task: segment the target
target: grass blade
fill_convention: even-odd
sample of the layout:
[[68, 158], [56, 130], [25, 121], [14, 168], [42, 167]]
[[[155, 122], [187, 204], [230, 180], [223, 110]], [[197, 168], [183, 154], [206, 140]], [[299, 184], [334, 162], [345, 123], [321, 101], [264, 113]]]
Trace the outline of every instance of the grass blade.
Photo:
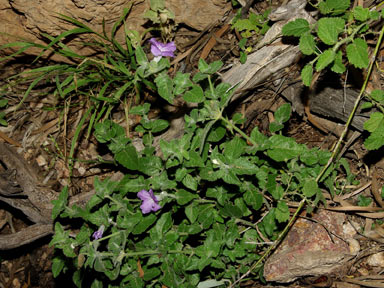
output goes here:
[[42, 56], [45, 51], [49, 49], [54, 45], [60, 41], [62, 39], [66, 38], [67, 36], [81, 34], [85, 33], [89, 33], [89, 30], [85, 28], [74, 28], [74, 29], [66, 31], [62, 33], [52, 40], [42, 51], [35, 59], [33, 62], [35, 62]]

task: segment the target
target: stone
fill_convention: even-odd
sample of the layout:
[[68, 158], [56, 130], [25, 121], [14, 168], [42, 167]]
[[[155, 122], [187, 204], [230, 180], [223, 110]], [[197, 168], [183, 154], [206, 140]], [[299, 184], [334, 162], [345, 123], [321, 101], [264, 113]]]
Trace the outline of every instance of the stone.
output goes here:
[[[0, 0], [0, 43], [4, 44], [17, 41], [21, 39], [32, 41], [36, 43], [45, 44], [44, 40], [41, 34], [44, 33], [54, 37], [59, 35], [65, 31], [74, 28], [73, 25], [59, 18], [59, 14], [71, 17], [85, 24], [95, 31], [102, 33], [102, 24], [104, 19], [106, 32], [109, 36], [115, 22], [122, 14], [124, 8], [129, 6], [132, 1], [128, 0], [35, 0], [28, 1], [21, 0]], [[222, 18], [225, 13], [230, 9], [230, 3], [225, 0], [165, 0], [167, 8], [171, 9], [175, 14], [175, 20], [176, 24], [184, 24], [196, 30], [202, 30], [208, 25]], [[127, 28], [141, 32], [145, 30], [143, 26], [147, 20], [142, 17], [143, 13], [149, 8], [149, 0], [136, 0], [133, 5], [126, 22]], [[90, 42], [95, 35], [82, 34], [77, 41], [72, 41], [69, 46], [76, 52], [82, 55], [88, 55], [95, 52], [90, 48], [84, 46], [81, 41], [86, 41]], [[124, 29], [121, 28], [117, 31], [116, 38], [119, 42], [124, 43]], [[24, 53], [35, 55], [39, 54], [40, 50], [34, 49], [30, 49]], [[8, 54], [16, 51], [15, 49], [9, 49], [4, 52]], [[60, 57], [54, 55], [53, 60], [60, 60]]]
[[267, 281], [274, 281], [284, 283], [291, 282], [301, 277], [312, 276], [318, 276], [330, 274], [336, 271], [340, 272], [342, 267], [355, 255], [351, 253], [348, 243], [347, 235], [343, 234], [343, 226], [345, 219], [345, 214], [325, 210], [322, 210], [313, 216], [313, 221], [303, 218], [299, 218], [289, 231], [279, 247], [266, 262], [264, 268], [264, 276]]

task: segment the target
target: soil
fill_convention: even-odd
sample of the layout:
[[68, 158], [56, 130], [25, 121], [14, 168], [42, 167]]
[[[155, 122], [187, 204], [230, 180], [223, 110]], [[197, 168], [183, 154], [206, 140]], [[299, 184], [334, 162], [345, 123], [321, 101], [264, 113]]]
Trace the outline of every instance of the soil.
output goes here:
[[[23, 106], [7, 119], [9, 124], [6, 131], [11, 133], [13, 139], [20, 143], [24, 141], [28, 143], [23, 152], [24, 156], [27, 160], [38, 164], [40, 173], [45, 176], [50, 175], [49, 185], [58, 193], [67, 182], [69, 174], [68, 166], [61, 154], [69, 152], [73, 133], [63, 136], [61, 128], [56, 125], [42, 131], [37, 143], [29, 143], [24, 137], [35, 119], [39, 119], [40, 123], [48, 123], [61, 117], [62, 110], [57, 109], [43, 111], [41, 107], [46, 104], [51, 104], [55, 102], [52, 96], [45, 98], [39, 96], [53, 88], [54, 83], [47, 83], [33, 91]], [[0, 251], [0, 287], [30, 288], [35, 287], [75, 287], [69, 279], [53, 278], [51, 270], [51, 260], [54, 253], [53, 248], [49, 246], [50, 235], [32, 243], [12, 250]], [[99, 166], [86, 161], [94, 159], [102, 153], [97, 146], [97, 142], [92, 136], [89, 140], [83, 136], [78, 146], [76, 158], [84, 160], [75, 164], [70, 185], [72, 195], [89, 192], [92, 188], [92, 184], [96, 176], [103, 178], [113, 174], [113, 168], [106, 166]], [[246, 101], [238, 101], [234, 111], [247, 111], [247, 109], [259, 109], [257, 115], [249, 113], [252, 117], [247, 123], [245, 131], [250, 132], [254, 126], [258, 126], [262, 132], [268, 134], [268, 126], [272, 118], [272, 112], [286, 100], [274, 93], [273, 87], [269, 82], [248, 93]], [[344, 155], [350, 164], [352, 172], [362, 184], [372, 180], [372, 166], [376, 169], [375, 180], [380, 188], [384, 183], [384, 170], [383, 151], [369, 152], [364, 148], [363, 141], [360, 136], [349, 148]], [[331, 150], [338, 138], [330, 132], [326, 133], [318, 129], [304, 117], [294, 113], [284, 131], [284, 135], [295, 138], [297, 142], [305, 144], [309, 147], [316, 147]], [[224, 61], [224, 66], [231, 64], [236, 60], [239, 54], [237, 43], [238, 37], [235, 31], [231, 30], [222, 36], [222, 43], [217, 44], [205, 60], [209, 62], [220, 60]], [[7, 235], [23, 229], [31, 224], [23, 215], [8, 205], [0, 202], [0, 235]], [[8, 63], [1, 68], [3, 72], [1, 83], [7, 83], [8, 77], [29, 68], [44, 65], [44, 61], [30, 65], [30, 59], [26, 57]], [[384, 268], [369, 266], [363, 259], [350, 270], [348, 275], [358, 277], [377, 274]], [[21, 85], [12, 89], [8, 95], [9, 106], [17, 104], [28, 87]], [[185, 36], [187, 31], [186, 27], [180, 27], [175, 33], [175, 40], [178, 47], [188, 42], [193, 36]], [[268, 7], [277, 7], [279, 3], [272, 1], [263, 1], [250, 6], [256, 11], [263, 11]], [[188, 60], [188, 64], [185, 59], [186, 70], [192, 73], [196, 72], [200, 52]], [[71, 108], [67, 115], [69, 125], [75, 125], [80, 114], [76, 108]], [[359, 240], [362, 249], [382, 245], [373, 239], [363, 238]], [[373, 222], [351, 212], [346, 216], [351, 220], [367, 225]], [[344, 274], [326, 286], [315, 286], [318, 287], [354, 287], [340, 280]], [[280, 286], [255, 281], [249, 281], [242, 287], [257, 287]], [[296, 281], [283, 287], [314, 287], [311, 283]], [[287, 75], [291, 81], [297, 79], [300, 67], [298, 66], [290, 70]], [[270, 104], [260, 108], [254, 99], [259, 99], [260, 104], [270, 100]], [[369, 189], [362, 194], [375, 200]], [[119, 108], [113, 117], [119, 117], [123, 110]], [[151, 113], [155, 115], [159, 107], [154, 107]], [[197, 36], [197, 31], [189, 31], [190, 35]], [[380, 82], [381, 75], [375, 80]], [[319, 285], [327, 281], [322, 282], [320, 278]]]

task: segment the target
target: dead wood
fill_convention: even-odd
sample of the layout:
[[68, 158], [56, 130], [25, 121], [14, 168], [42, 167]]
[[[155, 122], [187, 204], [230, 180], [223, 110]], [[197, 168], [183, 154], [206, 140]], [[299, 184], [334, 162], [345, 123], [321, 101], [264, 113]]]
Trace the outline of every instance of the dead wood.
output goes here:
[[[353, 108], [356, 99], [360, 91], [350, 88], [343, 89], [342, 87], [338, 88], [328, 87], [323, 87], [310, 94], [308, 103], [311, 113], [313, 113], [341, 124], [345, 124]], [[281, 92], [283, 96], [292, 103], [293, 110], [297, 112], [298, 114], [303, 115], [304, 111], [304, 104], [307, 90], [301, 83], [294, 84]], [[354, 117], [350, 125], [355, 129], [361, 132], [364, 130], [363, 125], [365, 121], [369, 119], [370, 112], [366, 111], [361, 111], [361, 108], [365, 101], [361, 101]]]
[[51, 214], [53, 205], [51, 201], [56, 199], [58, 194], [48, 187], [41, 185], [42, 182], [38, 174], [38, 170], [31, 165], [10, 146], [0, 142], [0, 161], [4, 167], [3, 171], [0, 170], [0, 200], [14, 208], [21, 211], [27, 218], [35, 224], [26, 228], [14, 234], [0, 236], [0, 249], [11, 249], [31, 242], [47, 235], [52, 232], [52, 223]]
[[34, 224], [15, 233], [6, 235], [0, 235], [0, 250], [8, 250], [17, 248], [23, 245], [31, 243], [36, 240], [53, 233], [53, 228], [52, 224]]

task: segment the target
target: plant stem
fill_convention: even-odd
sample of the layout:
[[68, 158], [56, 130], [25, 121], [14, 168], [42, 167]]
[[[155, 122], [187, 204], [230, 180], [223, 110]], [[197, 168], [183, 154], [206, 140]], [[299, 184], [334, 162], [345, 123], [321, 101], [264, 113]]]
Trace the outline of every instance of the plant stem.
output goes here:
[[354, 107], [353, 108], [346, 123], [343, 131], [334, 149], [330, 158], [325, 166], [316, 179], [317, 183], [319, 181], [325, 172], [333, 161], [337, 155], [340, 148], [341, 144], [347, 133], [349, 128], [350, 123], [351, 123], [359, 104], [362, 97], [366, 89], [375, 61], [381, 43], [383, 38], [384, 30], [384, 26], [383, 26], [372, 57], [371, 60], [370, 64], [368, 68], [367, 74], [362, 87], [358, 96], [355, 101]]
[[256, 228], [256, 225], [254, 223], [244, 220], [240, 218], [236, 218], [235, 221], [237, 223], [241, 223], [247, 226], [249, 226], [253, 228]]
[[239, 133], [240, 135], [248, 141], [254, 146], [257, 147], [258, 145], [253, 139], [246, 134], [239, 128], [230, 121], [224, 117], [222, 116], [221, 115], [221, 120], [222, 120], [232, 129]]

